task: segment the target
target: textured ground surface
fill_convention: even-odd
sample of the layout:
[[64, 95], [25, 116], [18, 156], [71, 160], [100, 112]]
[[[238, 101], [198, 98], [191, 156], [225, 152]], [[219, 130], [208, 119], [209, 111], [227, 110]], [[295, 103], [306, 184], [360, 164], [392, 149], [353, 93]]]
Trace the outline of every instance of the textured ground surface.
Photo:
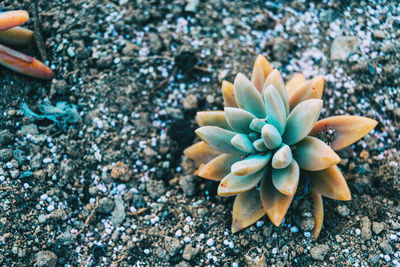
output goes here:
[[[310, 1], [276, 4], [253, 1], [249, 4], [218, 0], [206, 1], [147, 1], [109, 0], [103, 1], [41, 1], [39, 7], [47, 53], [57, 76], [52, 82], [43, 82], [0, 68], [0, 266], [27, 266], [40, 263], [77, 266], [118, 265], [240, 266], [264, 261], [266, 265], [285, 266], [334, 266], [398, 265], [400, 261], [400, 186], [399, 182], [400, 56], [400, 10], [396, 0], [348, 6], [357, 2]], [[307, 198], [296, 198], [281, 227], [274, 227], [266, 217], [255, 225], [234, 235], [230, 233], [232, 198], [221, 198], [215, 195], [218, 184], [201, 180], [191, 175], [193, 165], [182, 157], [182, 150], [194, 142], [194, 114], [198, 110], [220, 109], [223, 104], [219, 86], [224, 78], [231, 82], [239, 71], [249, 76], [254, 58], [260, 53], [267, 56], [287, 79], [293, 72], [302, 72], [308, 77], [325, 75], [324, 108], [321, 117], [347, 113], [375, 118], [379, 123], [375, 130], [361, 141], [339, 153], [343, 160], [340, 166], [348, 181], [354, 199], [347, 203], [325, 199], [325, 222], [320, 238], [315, 243], [309, 235], [314, 221], [309, 217], [312, 206]], [[20, 107], [22, 101], [37, 112], [39, 101], [47, 99], [54, 104], [62, 100], [77, 105], [82, 119], [80, 123], [63, 131], [49, 120], [37, 121], [24, 117]], [[32, 14], [32, 1], [6, 1], [3, 10], [26, 9]], [[39, 58], [36, 46], [19, 49]], [[342, 36], [354, 36], [345, 43], [336, 38]], [[33, 29], [33, 20], [26, 25]]]

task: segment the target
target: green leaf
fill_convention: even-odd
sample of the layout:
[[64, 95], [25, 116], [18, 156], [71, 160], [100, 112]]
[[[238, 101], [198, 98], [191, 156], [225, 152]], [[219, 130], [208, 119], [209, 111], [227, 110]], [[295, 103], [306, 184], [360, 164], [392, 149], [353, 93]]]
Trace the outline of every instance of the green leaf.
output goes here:
[[220, 183], [218, 189], [218, 196], [229, 196], [238, 194], [250, 190], [255, 187], [266, 174], [267, 169], [263, 168], [257, 172], [249, 175], [241, 176], [237, 176], [232, 174], [228, 174]]
[[246, 153], [252, 153], [256, 152], [255, 147], [254, 149], [253, 144], [247, 135], [243, 134], [236, 134], [231, 140], [232, 145], [239, 150]]
[[247, 157], [246, 159], [239, 161], [232, 165], [231, 169], [231, 173], [239, 176], [248, 175], [252, 174], [265, 167], [270, 160], [271, 158], [271, 153], [268, 153], [264, 155], [260, 154], [254, 154]]
[[288, 145], [284, 144], [282, 144], [282, 145], [275, 153], [272, 159], [272, 167], [276, 169], [280, 169], [285, 168], [292, 162], [293, 158], [291, 149]]
[[266, 124], [262, 129], [262, 137], [264, 141], [265, 145], [268, 149], [272, 150], [280, 146], [282, 139], [280, 134], [276, 128], [272, 125], [270, 124]]
[[284, 103], [277, 89], [272, 85], [270, 85], [264, 89], [264, 99], [266, 110], [268, 117], [267, 123], [274, 125], [281, 135], [283, 134], [285, 129], [286, 123], [286, 119], [287, 115]]
[[289, 145], [293, 145], [300, 141], [309, 134], [311, 130], [314, 126], [320, 114], [322, 107], [323, 100], [317, 99], [309, 99], [297, 105], [292, 111], [288, 117], [287, 120], [285, 132], [283, 136], [283, 142]]
[[258, 118], [265, 118], [266, 114], [265, 112], [264, 103], [261, 95], [257, 89], [254, 86], [243, 74], [239, 73], [236, 77], [234, 83], [234, 93], [237, 104], [242, 108], [248, 111]]
[[240, 133], [250, 133], [251, 131], [250, 127], [249, 126], [253, 119], [255, 119], [255, 116], [249, 112], [243, 109], [230, 107], [225, 107], [224, 110], [226, 115], [226, 119], [231, 128], [236, 131]]
[[278, 191], [283, 194], [288, 196], [292, 196], [295, 194], [298, 184], [299, 180], [300, 172], [299, 166], [295, 160], [293, 160], [291, 164], [285, 168], [281, 169], [273, 169], [272, 172], [272, 180], [273, 184]]
[[236, 133], [219, 127], [213, 126], [203, 126], [205, 127], [198, 128], [195, 132], [200, 138], [212, 148], [219, 151], [227, 153], [235, 153], [240, 152], [231, 144], [231, 140], [236, 134]]

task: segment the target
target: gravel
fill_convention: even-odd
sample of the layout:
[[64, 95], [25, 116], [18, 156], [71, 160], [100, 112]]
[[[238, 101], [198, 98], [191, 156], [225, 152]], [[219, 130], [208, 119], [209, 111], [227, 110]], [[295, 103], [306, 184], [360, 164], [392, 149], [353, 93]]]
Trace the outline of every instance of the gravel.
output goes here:
[[316, 260], [324, 260], [325, 256], [329, 253], [330, 249], [329, 245], [323, 244], [321, 245], [320, 245], [313, 247], [310, 251], [312, 258]]
[[[257, 259], [267, 266], [395, 266], [399, 264], [399, 197], [400, 101], [399, 6], [397, 1], [350, 2], [343, 6], [334, 1], [253, 1], [156, 1], [131, 1], [123, 0], [97, 1], [72, 0], [39, 2], [41, 28], [50, 65], [58, 76], [51, 81], [39, 81], [3, 68], [0, 72], [0, 199], [0, 266], [34, 266], [39, 252], [52, 251], [57, 266], [81, 265], [94, 266], [246, 266]], [[252, 226], [235, 234], [230, 233], [234, 197], [223, 198], [216, 195], [217, 183], [193, 176], [196, 166], [182, 154], [184, 149], [198, 140], [194, 132], [196, 111], [221, 110], [223, 101], [220, 90], [222, 79], [232, 82], [239, 71], [250, 78], [252, 64], [258, 53], [270, 58], [273, 68], [279, 68], [285, 81], [294, 73], [301, 72], [309, 79], [317, 75], [325, 75], [322, 117], [347, 114], [366, 116], [379, 121], [375, 130], [353, 145], [338, 152], [342, 160], [339, 164], [352, 193], [352, 201], [344, 202], [324, 198], [324, 226], [317, 242], [312, 241], [312, 202], [308, 195], [309, 185], [304, 177], [281, 226], [275, 228], [265, 216]], [[48, 100], [53, 106], [62, 100], [77, 106], [82, 121], [64, 129], [49, 120], [35, 121], [23, 115], [20, 104], [24, 103], [40, 114], [39, 102]], [[4, 0], [3, 10], [19, 9], [32, 10], [32, 2]], [[17, 49], [40, 59], [37, 47], [31, 45]], [[329, 247], [326, 254], [318, 252], [320, 244]], [[31, 18], [23, 26], [33, 30], [34, 26]], [[93, 213], [98, 198], [99, 206]]]
[[371, 223], [368, 217], [366, 216], [362, 218], [361, 219], [361, 235], [364, 240], [368, 240], [371, 239], [372, 235], [371, 227]]
[[106, 197], [104, 197], [99, 200], [99, 205], [97, 211], [97, 212], [102, 213], [108, 214], [109, 213], [113, 210], [115, 205], [114, 203], [115, 202], [110, 199]]
[[57, 261], [57, 257], [53, 252], [46, 250], [45, 251], [41, 251], [36, 254], [35, 257], [35, 267], [52, 267], [56, 266]]

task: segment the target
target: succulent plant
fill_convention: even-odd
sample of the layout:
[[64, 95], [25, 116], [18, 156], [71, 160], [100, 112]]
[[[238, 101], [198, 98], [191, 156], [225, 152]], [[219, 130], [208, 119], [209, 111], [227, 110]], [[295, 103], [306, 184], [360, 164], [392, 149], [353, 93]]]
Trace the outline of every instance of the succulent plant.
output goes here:
[[[53, 71], [43, 63], [35, 58], [31, 57], [5, 46], [0, 44], [0, 64], [6, 67], [29, 76], [44, 79], [50, 79], [54, 77]], [[30, 18], [27, 12], [22, 10], [14, 10], [16, 11], [0, 12], [0, 42], [9, 45], [26, 45], [32, 42], [34, 33], [26, 28], [18, 27]]]
[[318, 121], [323, 102], [321, 99], [324, 85], [323, 77], [319, 76], [307, 81], [302, 74], [295, 74], [285, 85], [279, 71], [273, 68], [265, 57], [259, 55], [254, 64], [251, 81], [239, 72], [233, 84], [223, 80], [222, 89], [225, 106], [224, 111], [203, 111], [197, 113], [196, 120], [200, 127], [195, 132], [202, 141], [187, 148], [184, 152], [186, 156], [194, 160], [199, 167], [194, 173], [200, 177], [219, 182], [218, 196], [236, 196], [233, 206], [232, 225], [232, 232], [236, 232], [251, 225], [266, 214], [274, 225], [279, 226], [282, 222], [293, 199], [300, 181], [304, 184], [311, 184], [311, 194], [314, 204], [314, 216], [315, 226], [312, 234], [315, 240], [321, 231], [324, 214], [322, 196], [338, 200], [348, 201], [352, 198], [345, 179], [337, 165], [341, 159], [335, 152], [359, 140], [377, 125], [376, 121], [365, 117], [344, 115], [331, 117]]

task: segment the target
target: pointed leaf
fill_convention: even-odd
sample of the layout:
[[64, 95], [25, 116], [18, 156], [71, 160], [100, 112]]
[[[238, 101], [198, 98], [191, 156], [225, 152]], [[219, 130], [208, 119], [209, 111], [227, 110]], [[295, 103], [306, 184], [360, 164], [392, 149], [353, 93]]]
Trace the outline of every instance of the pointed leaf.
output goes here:
[[292, 164], [293, 158], [291, 148], [287, 145], [286, 144], [282, 144], [282, 146], [277, 150], [273, 156], [272, 161], [272, 167], [275, 169], [282, 169], [287, 167], [291, 162]]
[[319, 171], [309, 172], [311, 180], [312, 188], [314, 191], [319, 193], [326, 197], [338, 200], [346, 201], [351, 200], [351, 194], [345, 179], [336, 164], [326, 169]]
[[324, 216], [323, 204], [322, 195], [314, 191], [311, 191], [311, 195], [314, 203], [314, 210], [313, 212], [314, 220], [313, 239], [317, 240], [322, 228]]
[[267, 151], [267, 147], [266, 147], [262, 138], [255, 140], [253, 143], [254, 148], [258, 151], [260, 152], [264, 152]]
[[213, 126], [203, 126], [205, 127], [198, 128], [195, 132], [198, 136], [212, 148], [218, 151], [226, 153], [236, 153], [239, 151], [231, 144], [231, 140], [236, 134], [235, 132], [224, 129], [219, 127]]
[[232, 233], [235, 233], [253, 224], [265, 215], [265, 212], [263, 208], [261, 203], [260, 194], [258, 190], [254, 188], [254, 189], [240, 194], [236, 196], [233, 206], [232, 223]]
[[298, 143], [293, 151], [293, 155], [295, 159], [299, 165], [301, 169], [312, 171], [319, 171], [330, 167], [340, 162], [340, 157], [327, 145], [319, 139], [314, 137], [308, 136]]
[[43, 79], [53, 79], [54, 75], [53, 71], [43, 63], [38, 60], [34, 58], [7, 47], [3, 45], [0, 45], [0, 64], [15, 71], [19, 72], [32, 77]]
[[339, 116], [335, 116], [324, 119], [317, 122], [314, 127], [309, 134], [315, 136], [319, 133], [331, 129], [335, 131], [335, 136], [331, 146], [333, 150], [339, 150], [354, 143], [359, 140], [375, 128], [377, 121], [364, 117], [358, 116], [343, 115]]
[[300, 172], [299, 166], [295, 160], [293, 160], [291, 164], [285, 168], [281, 169], [272, 169], [272, 180], [273, 184], [278, 191], [283, 194], [289, 196], [293, 196], [296, 192], [299, 180]]
[[239, 150], [245, 153], [252, 153], [256, 152], [255, 147], [254, 149], [253, 144], [247, 135], [243, 134], [236, 134], [231, 140], [232, 145]]
[[218, 189], [218, 196], [229, 196], [238, 194], [249, 190], [257, 186], [261, 179], [266, 175], [267, 169], [263, 168], [257, 172], [249, 175], [241, 176], [236, 176], [231, 173], [224, 177], [220, 183]]
[[307, 82], [296, 90], [292, 91], [289, 95], [289, 100], [290, 108], [291, 110], [300, 103], [306, 100], [311, 99], [319, 99], [322, 97], [324, 84], [324, 80], [323, 76], [318, 76]]
[[263, 88], [263, 92], [269, 85], [273, 85], [276, 88], [280, 95], [285, 107], [286, 113], [287, 114], [289, 114], [289, 104], [287, 92], [281, 75], [279, 71], [276, 69], [274, 69], [267, 78]]
[[278, 130], [281, 135], [283, 134], [285, 129], [286, 123], [286, 118], [287, 116], [285, 106], [279, 93], [276, 88], [272, 85], [270, 85], [264, 89], [264, 99], [266, 110], [266, 111], [268, 118], [267, 122], [270, 124], [274, 125]]
[[275, 226], [279, 226], [282, 222], [292, 201], [293, 196], [287, 196], [279, 192], [272, 183], [271, 177], [267, 177], [262, 180], [260, 192], [262, 205], [270, 220]]
[[276, 128], [272, 125], [270, 124], [266, 124], [262, 129], [262, 137], [265, 145], [268, 149], [272, 150], [278, 147], [279, 147], [282, 142], [282, 139], [280, 134]]
[[303, 74], [299, 73], [293, 75], [286, 84], [286, 88], [288, 95], [288, 96], [290, 100], [290, 95], [296, 90], [302, 86], [306, 83], [306, 80]]
[[4, 31], [0, 31], [0, 42], [7, 45], [25, 45], [30, 44], [33, 40], [34, 35], [33, 31], [18, 26]]
[[221, 181], [224, 177], [230, 173], [230, 171], [232, 164], [241, 159], [240, 154], [221, 154], [201, 167], [196, 174], [197, 175], [203, 178], [216, 181]]
[[260, 93], [254, 86], [243, 74], [239, 73], [236, 77], [234, 83], [234, 92], [236, 101], [239, 107], [244, 109], [248, 111], [258, 118], [265, 118], [266, 114], [265, 112], [264, 103], [262, 97]]
[[195, 161], [197, 166], [201, 165], [200, 164], [209, 162], [211, 160], [221, 154], [221, 152], [215, 150], [206, 144], [206, 143], [202, 141], [192, 145], [184, 150], [184, 154], [189, 158]]
[[197, 122], [199, 126], [217, 126], [226, 129], [230, 129], [230, 128], [226, 120], [226, 116], [224, 111], [200, 111], [202, 112], [197, 112], [196, 117], [196, 122]]
[[285, 132], [283, 136], [283, 142], [289, 145], [293, 145], [300, 141], [307, 136], [315, 124], [320, 114], [322, 107], [322, 100], [318, 99], [310, 99], [302, 102], [294, 108], [288, 117], [287, 120]]
[[13, 10], [15, 11], [1, 12], [0, 15], [0, 31], [2, 31], [18, 26], [22, 24], [29, 19], [29, 13], [23, 10]]
[[260, 55], [258, 55], [254, 63], [251, 80], [254, 85], [260, 93], [262, 91], [264, 83], [268, 76], [273, 70], [273, 69], [269, 62], [264, 56]]
[[233, 84], [227, 81], [223, 81], [222, 86], [222, 90], [224, 101], [224, 106], [227, 107], [238, 107], [238, 106], [235, 99], [234, 92], [234, 88]]
[[239, 161], [232, 165], [231, 170], [232, 174], [239, 176], [248, 175], [252, 174], [265, 167], [268, 162], [270, 161], [271, 157], [271, 153], [268, 153], [264, 155], [260, 154], [254, 154], [247, 157], [246, 159]]
[[253, 119], [255, 119], [255, 116], [249, 112], [243, 109], [238, 108], [226, 107], [223, 109], [225, 110], [226, 118], [227, 121], [229, 126], [234, 130], [241, 133], [250, 133], [251, 131], [250, 127], [249, 127]]

